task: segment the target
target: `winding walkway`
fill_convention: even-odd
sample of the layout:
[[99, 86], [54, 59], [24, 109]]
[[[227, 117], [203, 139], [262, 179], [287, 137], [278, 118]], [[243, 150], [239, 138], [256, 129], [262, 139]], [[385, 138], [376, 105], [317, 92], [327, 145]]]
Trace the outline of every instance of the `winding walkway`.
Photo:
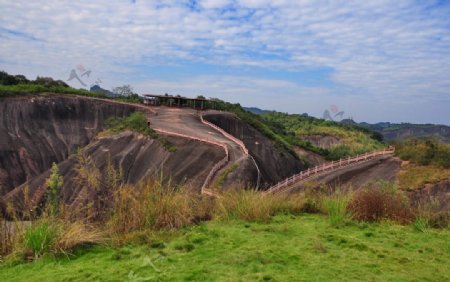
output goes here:
[[[209, 188], [214, 178], [220, 170], [224, 168], [230, 163], [235, 163], [246, 158], [252, 159], [258, 172], [258, 178], [257, 183], [259, 186], [260, 171], [255, 161], [242, 141], [226, 132], [221, 128], [203, 119], [204, 114], [192, 109], [186, 109], [163, 107], [152, 107], [137, 104], [98, 98], [88, 97], [90, 99], [113, 103], [126, 104], [141, 109], [145, 111], [153, 129], [159, 133], [169, 135], [185, 138], [210, 144], [219, 147], [224, 150], [225, 156], [212, 167], [201, 188], [201, 193], [213, 196], [218, 196], [215, 192]], [[285, 192], [290, 190], [292, 186], [300, 184], [324, 172], [332, 172], [382, 156], [393, 154], [395, 149], [390, 148], [367, 153], [351, 158], [347, 158], [325, 163], [294, 175], [274, 185], [264, 192], [268, 194]]]
[[335, 161], [328, 162], [301, 172], [283, 180], [269, 188], [265, 193], [279, 193], [289, 191], [293, 185], [297, 185], [310, 179], [319, 174], [326, 172], [330, 172], [337, 171], [344, 168], [348, 167], [352, 165], [362, 163], [373, 159], [380, 156], [392, 155], [396, 149], [390, 148], [381, 150], [370, 152], [350, 158], [346, 158]]
[[221, 147], [225, 151], [225, 156], [211, 168], [201, 188], [201, 193], [215, 196], [215, 193], [209, 187], [220, 170], [224, 169], [227, 165], [239, 162], [249, 157], [248, 150], [242, 141], [225, 132], [224, 130], [204, 120], [202, 114], [192, 109], [184, 109], [163, 107], [159, 107], [150, 110], [156, 114], [148, 116], [152, 128], [159, 133], [186, 138], [202, 142]]

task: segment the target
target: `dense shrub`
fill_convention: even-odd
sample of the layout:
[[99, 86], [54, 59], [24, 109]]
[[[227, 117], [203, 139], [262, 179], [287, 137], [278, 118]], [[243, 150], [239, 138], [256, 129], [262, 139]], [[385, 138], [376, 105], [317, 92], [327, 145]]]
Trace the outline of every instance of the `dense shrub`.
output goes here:
[[402, 159], [407, 160], [420, 165], [435, 165], [440, 166], [446, 168], [450, 168], [450, 145], [439, 142], [439, 140], [427, 138], [428, 139], [411, 139], [403, 142], [399, 142], [395, 143], [396, 150], [395, 154]]
[[29, 81], [25, 76], [21, 75], [11, 75], [4, 71], [0, 71], [0, 85], [15, 85], [21, 83], [28, 83]]
[[158, 140], [164, 147], [167, 151], [171, 152], [175, 152], [176, 148], [174, 144], [169, 141], [165, 136], [159, 135], [150, 127], [147, 119], [143, 112], [133, 112], [130, 116], [121, 118], [119, 117], [110, 117], [106, 122], [106, 128], [111, 132], [116, 133], [121, 132], [125, 130], [129, 130], [134, 131]]
[[377, 187], [370, 187], [368, 188], [359, 190], [354, 194], [347, 207], [351, 213], [353, 218], [357, 220], [371, 222], [376, 222], [385, 219], [393, 220], [402, 223], [410, 222], [413, 218], [413, 213], [410, 206], [409, 200], [401, 193], [395, 190], [384, 189]]
[[157, 138], [158, 136], [156, 132], [148, 126], [148, 122], [146, 116], [141, 112], [135, 112], [127, 117], [119, 118], [121, 117], [110, 117], [106, 122], [106, 128], [111, 131], [115, 133], [120, 132], [125, 130], [129, 130], [138, 132], [153, 138]]

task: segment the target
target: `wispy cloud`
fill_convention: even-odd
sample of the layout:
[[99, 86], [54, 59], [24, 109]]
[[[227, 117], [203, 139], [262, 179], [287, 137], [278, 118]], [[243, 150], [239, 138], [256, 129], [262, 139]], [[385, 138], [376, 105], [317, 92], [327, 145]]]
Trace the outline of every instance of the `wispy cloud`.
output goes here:
[[[417, 104], [440, 107], [447, 105], [450, 109], [450, 18], [450, 4], [440, 1], [318, 1], [259, 0], [151, 1], [29, 1], [17, 0], [0, 3], [0, 60], [4, 69], [32, 75], [51, 75], [64, 79], [73, 65], [84, 63], [100, 73], [109, 86], [125, 83], [151, 87], [158, 84], [151, 74], [142, 75], [142, 66], [187, 65], [195, 72], [198, 64], [210, 64], [226, 70], [256, 69], [285, 72], [312, 71], [323, 68], [332, 70], [327, 78], [333, 84], [310, 86], [302, 85], [302, 76], [295, 81], [270, 78], [262, 78], [242, 75], [237, 84], [237, 74], [232, 80], [235, 87], [231, 90], [225, 83], [216, 89], [204, 83], [207, 73], [176, 80], [180, 73], [159, 80], [161, 85], [173, 90], [167, 82], [186, 87], [192, 93], [211, 91], [224, 98], [240, 93], [242, 99], [250, 103], [270, 99], [269, 92], [279, 96], [289, 92], [300, 102], [307, 99], [322, 105], [323, 99], [339, 97], [344, 101], [358, 99], [381, 104], [387, 101], [400, 109], [397, 113], [389, 112], [389, 119], [404, 120], [410, 118], [407, 108]], [[379, 118], [367, 111], [361, 110], [363, 120]], [[289, 103], [278, 103], [278, 110], [290, 109]], [[449, 123], [450, 112], [437, 120]], [[253, 94], [253, 89], [260, 89], [266, 96]], [[225, 79], [229, 83], [231, 79], [228, 73]], [[310, 111], [306, 107], [299, 112]], [[362, 102], [360, 107], [368, 107]], [[150, 88], [145, 92], [155, 91]]]

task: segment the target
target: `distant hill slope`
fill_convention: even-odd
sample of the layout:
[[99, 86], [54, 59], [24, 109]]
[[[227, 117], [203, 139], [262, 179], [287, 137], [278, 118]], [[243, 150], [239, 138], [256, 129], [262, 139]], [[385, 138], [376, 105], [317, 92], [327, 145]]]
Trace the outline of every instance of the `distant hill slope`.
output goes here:
[[243, 109], [247, 111], [252, 113], [257, 114], [259, 115], [260, 114], [273, 112], [269, 110], [265, 110], [255, 107], [243, 107]]
[[94, 85], [90, 87], [90, 91], [100, 93], [106, 96], [111, 98], [115, 98], [120, 97], [120, 95], [108, 90], [102, 88], [98, 85]]
[[414, 137], [436, 137], [442, 141], [446, 143], [450, 143], [450, 126], [443, 125], [427, 124], [398, 123], [383, 122], [371, 124], [365, 122], [357, 123], [351, 120], [344, 120], [343, 123], [350, 124], [357, 124], [364, 127], [378, 132], [383, 135], [384, 140], [388, 141], [397, 140], [401, 140]]
[[[365, 122], [358, 123], [350, 119], [344, 119], [339, 123], [358, 127], [362, 127], [380, 133], [385, 141], [400, 140], [415, 137], [436, 137], [442, 141], [450, 144], [450, 126], [445, 125], [427, 124], [398, 123], [382, 122], [372, 124]], [[256, 107], [244, 107], [245, 110], [258, 115], [277, 113], [276, 111], [268, 110], [263, 110]], [[308, 117], [308, 114], [304, 113], [300, 115], [291, 115], [294, 116], [299, 116]]]
[[310, 117], [306, 114], [290, 114], [273, 111], [263, 110], [256, 108], [242, 108], [251, 115], [286, 143], [290, 145], [298, 154], [304, 158], [311, 164], [316, 164], [323, 162], [324, 158], [330, 160], [336, 160], [343, 157], [352, 156], [381, 148], [383, 146], [381, 134], [355, 124], [347, 124]]

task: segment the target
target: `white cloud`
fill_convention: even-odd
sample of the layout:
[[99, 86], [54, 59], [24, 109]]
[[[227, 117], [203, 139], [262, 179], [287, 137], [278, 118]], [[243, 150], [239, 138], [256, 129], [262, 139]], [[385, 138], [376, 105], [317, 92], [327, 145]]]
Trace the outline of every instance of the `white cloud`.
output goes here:
[[202, 0], [201, 2], [201, 6], [206, 9], [213, 9], [222, 8], [230, 4], [232, 2], [228, 0]]
[[[0, 2], [0, 60], [1, 68], [31, 76], [51, 75], [64, 80], [75, 65], [84, 64], [103, 77], [111, 85], [126, 83], [122, 78], [139, 77], [140, 66], [190, 64], [194, 70], [198, 63], [214, 64], [225, 69], [229, 67], [295, 71], [326, 68], [332, 70], [331, 78], [333, 85], [328, 85], [328, 92], [351, 98], [359, 96], [369, 101], [381, 101], [418, 103], [438, 101], [450, 107], [450, 19], [450, 5], [445, 3], [433, 8], [434, 1], [333, 1], [325, 3], [319, 1], [247, 0], [203, 0], [195, 8], [186, 1], [116, 1], [30, 1], [18, 0]], [[266, 84], [274, 83], [277, 87], [265, 86], [277, 93], [285, 93], [299, 88], [310, 91], [315, 90], [290, 82], [279, 84], [279, 79], [269, 79]], [[233, 88], [233, 92], [249, 93], [263, 83], [253, 78], [243, 78], [239, 87]], [[207, 86], [198, 77], [191, 76], [193, 83], [179, 83], [189, 88], [190, 93], [199, 92]], [[231, 95], [224, 83], [223, 88], [208, 88], [221, 95]], [[444, 114], [443, 120], [450, 120], [450, 114]], [[280, 109], [289, 108], [288, 104], [280, 105]], [[311, 95], [315, 100], [320, 105], [319, 97]], [[145, 81], [133, 81], [144, 85]], [[300, 94], [298, 99], [307, 99]], [[261, 101], [265, 96], [252, 101]]]

